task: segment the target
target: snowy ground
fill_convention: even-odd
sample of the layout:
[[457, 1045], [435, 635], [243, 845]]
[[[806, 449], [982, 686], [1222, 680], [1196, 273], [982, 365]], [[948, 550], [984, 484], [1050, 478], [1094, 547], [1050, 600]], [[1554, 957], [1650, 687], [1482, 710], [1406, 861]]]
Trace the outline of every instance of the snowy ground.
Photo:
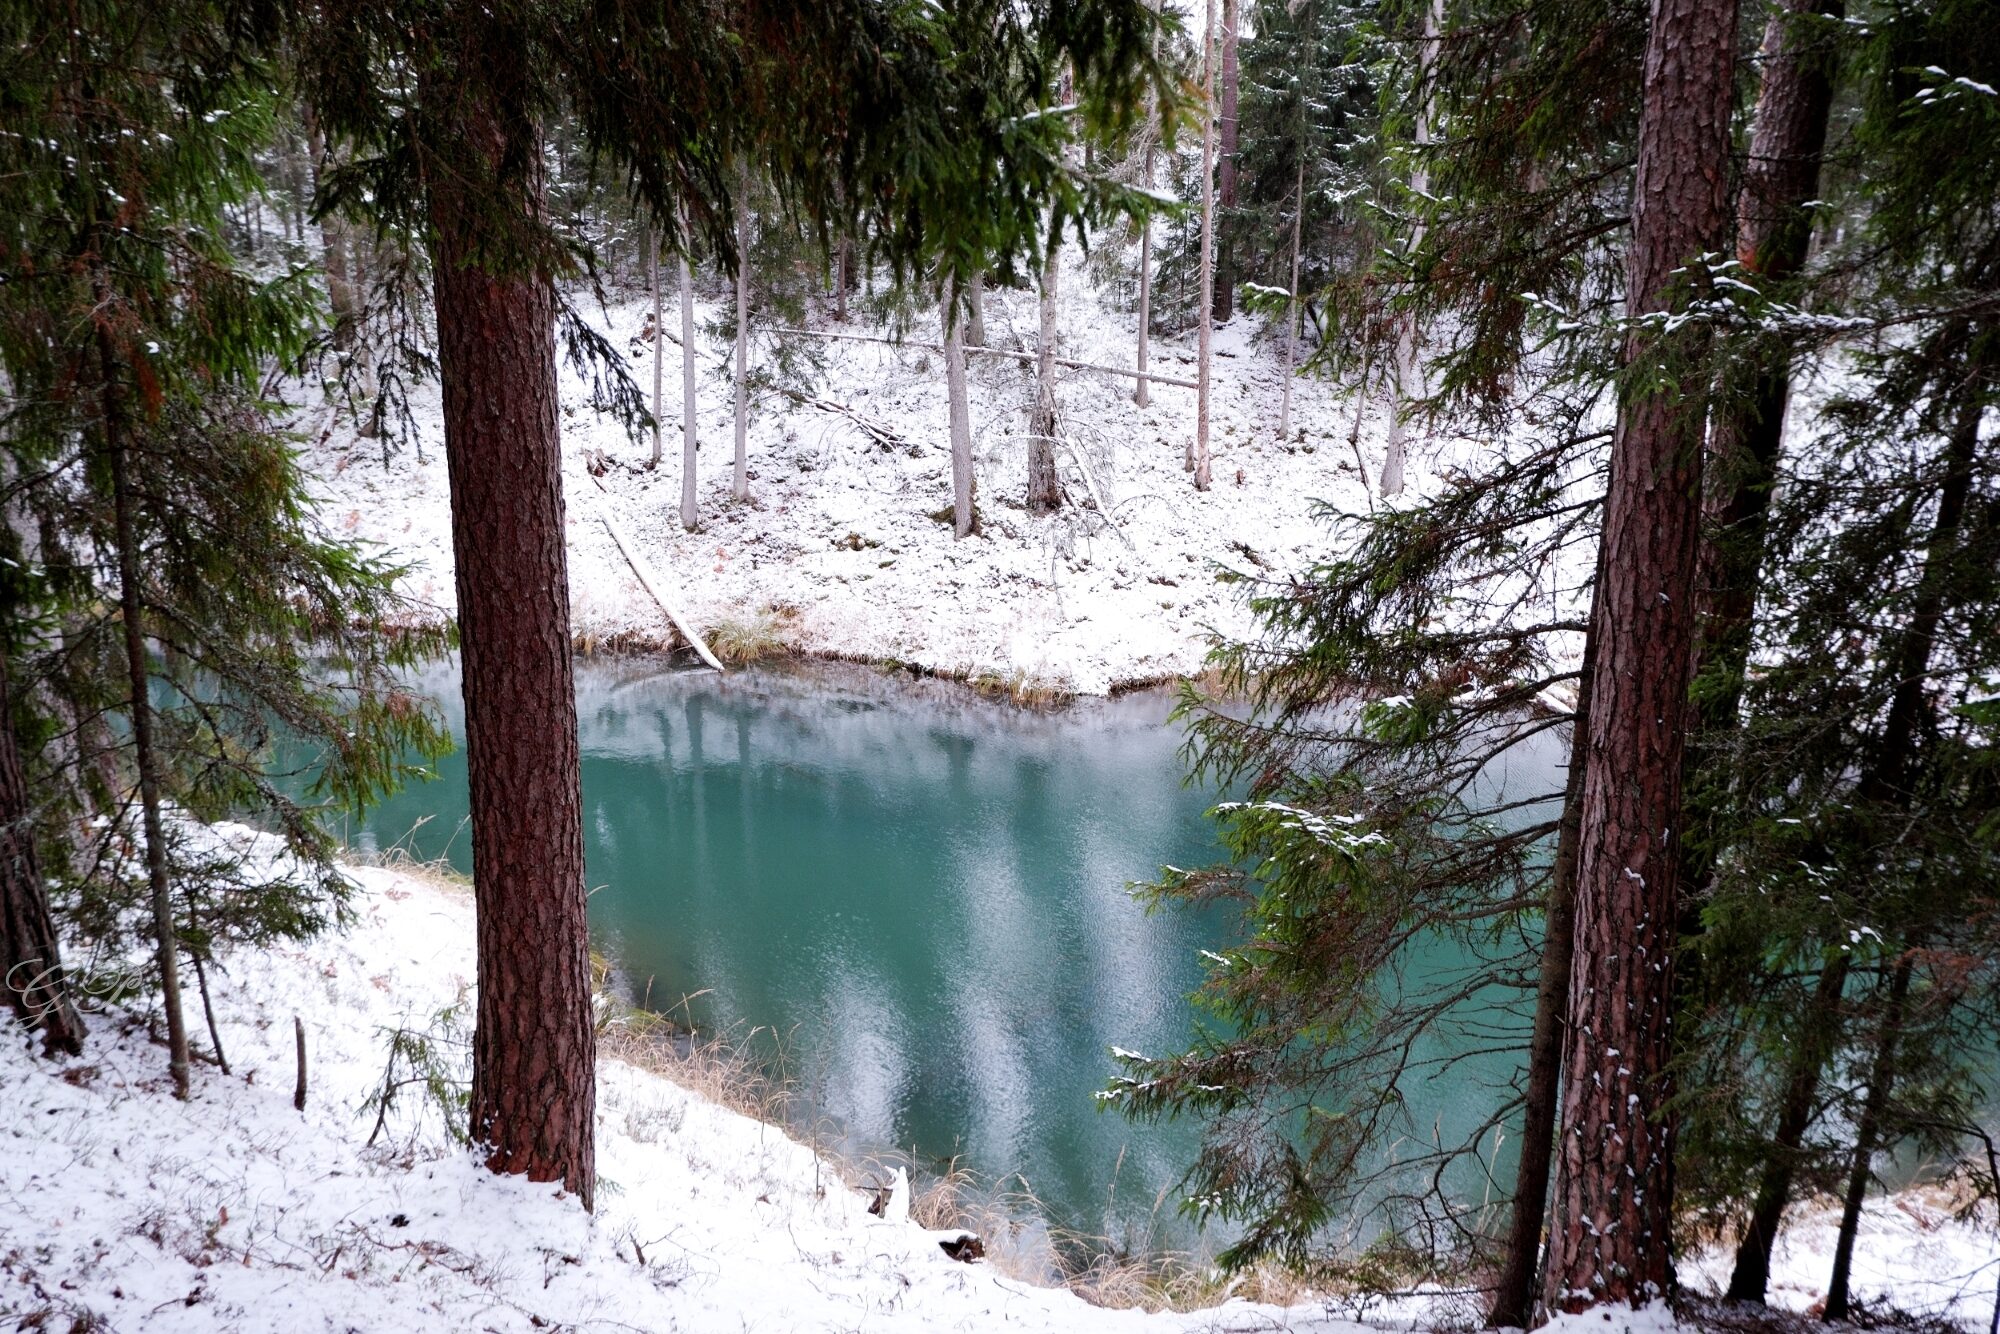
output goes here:
[[[376, 1331], [492, 1329], [785, 1330], [1313, 1331], [1342, 1334], [1436, 1322], [1432, 1303], [1373, 1305], [1368, 1326], [1340, 1317], [1353, 1308], [1324, 1302], [1282, 1309], [1239, 1302], [1189, 1314], [1113, 1311], [947, 1258], [921, 1227], [875, 1219], [826, 1162], [776, 1129], [725, 1110], [656, 1075], [612, 1060], [601, 1063], [597, 1136], [601, 1199], [594, 1217], [549, 1187], [496, 1177], [443, 1142], [438, 1121], [405, 1104], [374, 1148], [363, 1100], [382, 1079], [389, 1029], [419, 1027], [463, 994], [473, 973], [472, 906], [460, 890], [389, 870], [361, 867], [355, 928], [303, 948], [239, 953], [216, 980], [219, 1021], [232, 1075], [198, 1062], [191, 1101], [176, 1103], [144, 1017], [119, 1010], [95, 1015], [85, 1058], [53, 1066], [10, 1044], [0, 1075], [0, 1314], [22, 1329]], [[1869, 1209], [1857, 1272], [1860, 1293], [1983, 1327], [1991, 1308], [1996, 1259], [1990, 1223], [1960, 1224], [1907, 1195]], [[1809, 1307], [1826, 1270], [1826, 1218], [1811, 1213], [1790, 1227], [1779, 1247], [1773, 1297], [1784, 1306]], [[311, 1078], [306, 1112], [292, 1108], [294, 1014], [306, 1027]], [[1720, 1274], [1720, 1258], [1698, 1260], [1690, 1279]]]
[[[700, 335], [700, 529], [688, 534], [680, 525], [679, 347], [667, 343], [665, 460], [656, 471], [644, 467], [649, 451], [588, 408], [583, 383], [565, 376], [563, 419], [573, 621], [579, 640], [665, 641], [668, 628], [598, 517], [608, 507], [700, 629], [776, 610], [783, 638], [808, 653], [913, 663], [946, 674], [1032, 681], [1088, 694], [1199, 669], [1207, 626], [1239, 627], [1241, 611], [1210, 565], [1294, 571], [1326, 550], [1325, 532], [1310, 516], [1313, 499], [1360, 511], [1369, 505], [1351, 440], [1356, 404], [1334, 386], [1309, 378], [1296, 381], [1289, 440], [1278, 440], [1282, 354], [1257, 317], [1241, 317], [1216, 332], [1212, 491], [1197, 494], [1181, 464], [1195, 421], [1194, 391], [1161, 384], [1145, 410], [1132, 404], [1132, 380], [1079, 370], [1062, 371], [1059, 392], [1068, 432], [1086, 454], [1117, 532], [1083, 507], [1032, 519], [1023, 508], [1032, 366], [975, 356], [970, 381], [984, 534], [959, 542], [932, 515], [950, 505], [950, 466], [941, 354], [858, 342], [817, 341], [829, 359], [816, 393], [898, 434], [905, 446], [884, 448], [845, 417], [770, 392], [754, 402], [748, 450], [751, 502], [729, 499], [732, 388], [722, 371], [729, 347]], [[309, 414], [324, 514], [339, 528], [384, 543], [417, 566], [409, 588], [445, 609], [454, 603], [444, 462], [435, 385], [417, 401], [427, 466], [405, 453], [385, 474], [376, 444]], [[1113, 367], [1133, 364], [1133, 317], [1101, 300], [1078, 263], [1063, 280], [1061, 355]], [[1032, 349], [1037, 318], [1032, 292], [995, 290], [986, 299], [989, 345]], [[646, 303], [632, 301], [603, 316], [642, 384], [650, 383]], [[1358, 442], [1373, 481], [1381, 466], [1388, 408], [1368, 404]], [[1191, 339], [1155, 340], [1152, 368], [1169, 376], [1194, 377]], [[614, 462], [599, 488], [584, 467], [587, 450], [601, 450]], [[1081, 469], [1063, 457], [1073, 497], [1088, 496]], [[698, 305], [699, 328], [724, 312], [706, 299]], [[936, 340], [935, 321], [910, 331], [914, 341]], [[859, 318], [834, 330], [880, 334]], [[1420, 487], [1428, 473], [1420, 455], [1410, 473]]]
[[[462, 893], [392, 871], [363, 868], [356, 928], [301, 949], [238, 953], [219, 982], [217, 1005], [231, 1076], [198, 1062], [191, 1101], [177, 1104], [143, 1019], [120, 1011], [96, 1016], [85, 1058], [54, 1067], [11, 1043], [0, 1072], [0, 1310], [5, 1328], [121, 1330], [523, 1330], [544, 1328], [674, 1330], [1356, 1330], [1315, 1310], [1233, 1305], [1185, 1316], [1110, 1311], [944, 1256], [935, 1236], [910, 1223], [885, 1223], [814, 1154], [776, 1129], [725, 1110], [656, 1075], [610, 1060], [601, 1065], [597, 1135], [601, 1198], [594, 1217], [549, 1187], [496, 1177], [440, 1139], [436, 1117], [395, 1116], [373, 1149], [363, 1099], [382, 1080], [388, 1029], [419, 1026], [462, 993], [473, 973], [472, 908]], [[293, 1110], [293, 1015], [306, 1025], [311, 1090], [304, 1114]]]

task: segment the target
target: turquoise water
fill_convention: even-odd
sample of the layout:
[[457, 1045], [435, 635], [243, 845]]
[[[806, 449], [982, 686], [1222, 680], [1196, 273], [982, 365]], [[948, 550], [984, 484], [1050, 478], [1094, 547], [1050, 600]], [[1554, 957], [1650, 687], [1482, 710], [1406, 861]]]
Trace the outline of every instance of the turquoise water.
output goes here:
[[[1127, 890], [1165, 864], [1204, 864], [1219, 853], [1204, 812], [1215, 796], [1183, 786], [1167, 698], [1146, 694], [1040, 714], [983, 699], [960, 687], [853, 668], [748, 669], [724, 675], [663, 671], [653, 662], [578, 664], [585, 834], [593, 929], [626, 995], [665, 1011], [687, 1002], [694, 1021], [776, 1054], [795, 1089], [792, 1114], [854, 1154], [901, 1148], [931, 1163], [957, 1155], [988, 1178], [1014, 1174], [1063, 1221], [1127, 1241], [1188, 1240], [1174, 1222], [1172, 1187], [1195, 1150], [1193, 1126], [1138, 1126], [1099, 1111], [1091, 1095], [1113, 1074], [1112, 1045], [1156, 1054], [1186, 1041], [1192, 1021], [1184, 996], [1201, 980], [1200, 951], [1226, 943], [1232, 922], [1222, 911], [1145, 913]], [[415, 855], [469, 869], [464, 758], [443, 760], [438, 781], [406, 789], [351, 835], [364, 848], [405, 841]], [[1454, 1067], [1422, 1126], [1475, 1120], [1493, 1103], [1486, 1088], [1513, 1073], [1507, 1056]], [[457, 730], [457, 682], [443, 673], [427, 683]]]

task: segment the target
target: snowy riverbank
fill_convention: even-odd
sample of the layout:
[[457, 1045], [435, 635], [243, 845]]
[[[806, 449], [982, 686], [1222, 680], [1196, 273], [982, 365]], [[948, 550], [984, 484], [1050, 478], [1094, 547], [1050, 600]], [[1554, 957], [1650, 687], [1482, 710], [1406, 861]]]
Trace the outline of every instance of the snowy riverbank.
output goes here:
[[[877, 1220], [828, 1163], [775, 1128], [728, 1111], [660, 1076], [611, 1059], [599, 1065], [599, 1213], [588, 1216], [552, 1188], [489, 1175], [406, 1096], [372, 1148], [374, 1117], [362, 1104], [382, 1080], [390, 1030], [426, 1027], [438, 1010], [462, 998], [473, 974], [472, 908], [463, 891], [390, 869], [358, 868], [354, 927], [301, 948], [235, 954], [215, 979], [218, 1018], [232, 1074], [198, 1063], [192, 1100], [175, 1103], [143, 1014], [97, 1013], [85, 1058], [53, 1066], [12, 1045], [0, 1063], [0, 1311], [25, 1327], [121, 1330], [523, 1330], [546, 1327], [659, 1330], [1282, 1330], [1336, 1333], [1435, 1324], [1452, 1308], [1404, 1302], [1358, 1326], [1339, 1302], [1278, 1308], [1239, 1302], [1187, 1314], [1103, 1310], [1066, 1291], [1030, 1286], [983, 1264], [954, 1263], [920, 1226]], [[1870, 1207], [1856, 1272], [1861, 1293], [1982, 1327], [1992, 1308], [1994, 1253], [1990, 1221], [1956, 1222], [1909, 1195]], [[1808, 1213], [1781, 1240], [1773, 1298], [1794, 1310], [1809, 1307], [1823, 1274], [1825, 1218]], [[293, 1015], [307, 1032], [311, 1089], [304, 1113], [293, 1110]], [[1720, 1261], [1701, 1258], [1687, 1277], [1712, 1279]]]

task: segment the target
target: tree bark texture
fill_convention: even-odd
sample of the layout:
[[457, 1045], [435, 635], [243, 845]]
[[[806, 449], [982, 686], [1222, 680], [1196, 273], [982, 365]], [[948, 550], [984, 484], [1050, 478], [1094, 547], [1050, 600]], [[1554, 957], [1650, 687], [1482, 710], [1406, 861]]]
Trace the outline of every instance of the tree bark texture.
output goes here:
[[657, 469], [663, 457], [663, 425], [661, 416], [663, 404], [663, 352], [662, 295], [659, 271], [659, 239], [649, 234], [649, 282], [652, 305], [652, 410], [653, 424], [650, 466]]
[[1533, 1323], [1560, 1093], [1564, 1026], [1567, 1015], [1573, 951], [1575, 873], [1581, 830], [1583, 780], [1591, 708], [1590, 691], [1596, 653], [1595, 640], [1586, 639], [1557, 844], [1550, 871], [1544, 917], [1544, 936], [1523, 1103], [1522, 1137], [1506, 1248], [1487, 1320], [1488, 1328], [1527, 1328]]
[[734, 446], [732, 494], [739, 501], [748, 499], [747, 456], [747, 437], [749, 418], [748, 376], [749, 316], [749, 273], [750, 221], [747, 205], [747, 175], [743, 201], [739, 203], [736, 215], [737, 270], [736, 275], [736, 337], [734, 353]]
[[1044, 263], [1040, 290], [1035, 409], [1031, 415], [1028, 449], [1027, 509], [1033, 514], [1047, 514], [1060, 507], [1061, 489], [1054, 447], [1058, 426], [1055, 378], [1058, 326], [1060, 261], [1058, 245], [1051, 244]]
[[8, 664], [0, 653], [0, 986], [15, 1014], [30, 1031], [39, 1031], [45, 1055], [81, 1055], [85, 1026], [71, 996], [35, 848], [32, 806], [14, 728]]
[[100, 325], [97, 335], [103, 398], [103, 446], [113, 493], [117, 573], [130, 705], [134, 762], [138, 774], [143, 833], [163, 1008], [168, 1029], [169, 1069], [177, 1098], [185, 1100], [189, 1092], [189, 1051], [179, 973], [178, 950], [162, 816], [162, 803], [149, 688], [150, 672], [144, 639], [136, 505], [127, 452], [127, 424], [118, 394], [117, 357], [109, 331]]
[[1845, 1195], [1823, 1316], [1827, 1322], [1846, 1321], [1851, 1313], [1851, 1272], [1860, 1216], [1872, 1177], [1873, 1155], [1879, 1143], [1897, 1075], [1897, 1057], [1914, 969], [1914, 949], [1900, 958], [1891, 979], [1885, 1015], [1868, 1076], [1868, 1090], [1856, 1131], [1851, 1172]]
[[[478, 979], [469, 1129], [495, 1171], [562, 1183], [590, 1207], [594, 1196], [595, 1052], [581, 825], [580, 779], [570, 639], [552, 288], [548, 273], [495, 273], [480, 265], [481, 235], [495, 206], [442, 176], [431, 183], [429, 205], [435, 240], [435, 290], [460, 631], [477, 919]], [[508, 146], [489, 101], [461, 85], [445, 104], [467, 142], [497, 164]], [[542, 182], [535, 174], [505, 184], [518, 197], [503, 202], [530, 217], [541, 210]], [[539, 146], [529, 145], [518, 158], [539, 163]]]
[[[1235, 208], [1238, 200], [1238, 163], [1239, 19], [1238, 0], [1222, 0], [1222, 26], [1218, 125], [1217, 196], [1219, 208], [1225, 212]], [[1217, 279], [1214, 292], [1213, 317], [1219, 322], [1226, 322], [1233, 317], [1234, 268], [1231, 248], [1225, 243], [1218, 248], [1216, 260]]]
[[1210, 445], [1209, 441], [1212, 355], [1212, 321], [1215, 249], [1214, 224], [1214, 163], [1216, 146], [1215, 73], [1215, 0], [1207, 0], [1204, 21], [1202, 70], [1204, 97], [1197, 344], [1197, 423], [1183, 466], [1193, 474], [1196, 490], [1207, 491], [1211, 485]]
[[692, 277], [690, 264], [684, 253], [679, 259], [682, 380], [683, 449], [680, 509], [680, 519], [685, 530], [692, 531], [698, 527], [697, 474], [698, 426]]
[[946, 369], [953, 484], [954, 536], [960, 539], [968, 536], [976, 529], [975, 495], [964, 341], [961, 323], [958, 317], [955, 284], [949, 274], [945, 281], [941, 312], [945, 331], [944, 354]]
[[[1626, 364], [1649, 371], [1647, 388], [1626, 391], [1613, 442], [1591, 636], [1596, 641], [1576, 885], [1574, 956], [1564, 1057], [1563, 1113], [1546, 1295], [1550, 1310], [1578, 1311], [1606, 1301], [1640, 1305], [1666, 1295], [1671, 1282], [1673, 1116], [1670, 1059], [1684, 735], [1694, 638], [1695, 555], [1700, 523], [1705, 344], [1697, 330], [1669, 336], [1636, 329], [1626, 344]], [[1647, 49], [1627, 282], [1627, 312], [1636, 318], [1667, 309], [1673, 302], [1676, 270], [1714, 246], [1726, 218], [1737, 5], [1731, 0], [1655, 0]]]

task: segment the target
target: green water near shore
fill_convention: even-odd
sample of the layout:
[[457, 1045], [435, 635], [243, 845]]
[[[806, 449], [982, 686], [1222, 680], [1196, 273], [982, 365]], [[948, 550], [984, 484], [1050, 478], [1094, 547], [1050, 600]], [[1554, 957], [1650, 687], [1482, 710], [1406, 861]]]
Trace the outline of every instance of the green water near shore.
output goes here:
[[[957, 1156], [990, 1178], [1011, 1173], [1063, 1221], [1126, 1240], [1185, 1243], [1171, 1192], [1197, 1144], [1193, 1125], [1133, 1126], [1092, 1099], [1114, 1071], [1111, 1047], [1161, 1053], [1187, 1041], [1194, 1020], [1184, 997], [1201, 979], [1200, 951], [1227, 943], [1233, 923], [1224, 911], [1146, 913], [1127, 890], [1166, 864], [1199, 865], [1220, 856], [1206, 812], [1216, 794], [1184, 786], [1166, 697], [1146, 694], [1040, 714], [984, 699], [961, 687], [854, 668], [804, 667], [712, 673], [665, 672], [651, 662], [578, 663], [586, 850], [593, 931], [626, 996], [669, 1011], [683, 998], [694, 1022], [775, 1055], [794, 1090], [791, 1114], [853, 1154], [901, 1148], [933, 1162]], [[404, 842], [414, 855], [471, 870], [463, 753], [442, 760], [437, 781], [406, 788], [349, 835], [362, 849]], [[1483, 1117], [1514, 1065], [1507, 1056], [1471, 1061], [1432, 1081], [1420, 1121], [1446, 1135]], [[425, 683], [458, 729], [457, 681], [443, 671]]]

